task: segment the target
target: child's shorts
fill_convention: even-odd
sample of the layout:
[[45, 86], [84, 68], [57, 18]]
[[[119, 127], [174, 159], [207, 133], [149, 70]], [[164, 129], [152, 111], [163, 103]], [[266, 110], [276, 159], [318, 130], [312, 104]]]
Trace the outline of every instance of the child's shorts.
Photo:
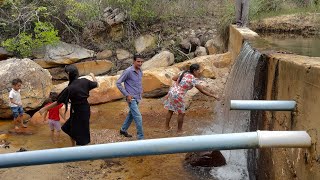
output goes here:
[[56, 131], [60, 131], [61, 130], [61, 126], [60, 121], [56, 121], [56, 120], [49, 119], [49, 126], [52, 132], [55, 128]]
[[20, 114], [22, 116], [24, 112], [22, 107], [20, 106], [16, 106], [18, 107], [11, 107], [11, 108], [13, 115], [14, 119], [18, 117]]

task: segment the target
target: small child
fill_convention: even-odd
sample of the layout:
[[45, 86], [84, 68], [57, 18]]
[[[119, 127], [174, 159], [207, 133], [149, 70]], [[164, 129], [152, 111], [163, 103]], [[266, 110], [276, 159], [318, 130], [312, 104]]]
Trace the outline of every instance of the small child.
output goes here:
[[[58, 140], [59, 140], [61, 128], [60, 119], [60, 115], [64, 120], [65, 118], [65, 114], [64, 114], [59, 110], [62, 108], [63, 104], [59, 104], [59, 105], [45, 112], [43, 119], [43, 122], [45, 122], [47, 117], [47, 113], [49, 112], [48, 120], [49, 122], [49, 126], [51, 130], [51, 137], [53, 142], [55, 143], [57, 139]], [[51, 101], [44, 106], [47, 106], [56, 101], [57, 101], [58, 95], [57, 93], [53, 92], [51, 92], [49, 98], [50, 100]], [[54, 134], [54, 130], [56, 130], [56, 140]]]
[[27, 126], [24, 124], [22, 119], [24, 111], [23, 110], [21, 98], [20, 91], [22, 84], [22, 80], [18, 78], [12, 80], [12, 89], [9, 94], [9, 97], [10, 101], [9, 105], [12, 111], [14, 119], [13, 123], [14, 123], [16, 131], [19, 127], [18, 124], [21, 123], [22, 127], [26, 128]]

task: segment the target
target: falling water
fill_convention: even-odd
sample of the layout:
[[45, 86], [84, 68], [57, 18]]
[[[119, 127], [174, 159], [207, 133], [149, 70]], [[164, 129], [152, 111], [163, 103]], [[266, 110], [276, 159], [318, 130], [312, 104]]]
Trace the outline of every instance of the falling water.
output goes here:
[[[219, 103], [216, 107], [216, 117], [213, 125], [210, 129], [211, 133], [230, 133], [245, 132], [249, 130], [250, 116], [250, 111], [230, 111], [230, 100], [251, 100], [255, 98], [253, 97], [254, 91], [254, 81], [256, 68], [261, 55], [259, 52], [253, 49], [248, 42], [244, 42], [240, 53], [238, 57], [233, 66], [229, 76], [227, 82], [224, 92], [224, 100]], [[230, 180], [249, 179], [247, 164], [247, 158], [248, 150], [233, 150], [231, 151], [222, 151], [227, 161], [227, 165], [222, 167], [215, 168], [211, 170], [211, 174], [217, 179]]]

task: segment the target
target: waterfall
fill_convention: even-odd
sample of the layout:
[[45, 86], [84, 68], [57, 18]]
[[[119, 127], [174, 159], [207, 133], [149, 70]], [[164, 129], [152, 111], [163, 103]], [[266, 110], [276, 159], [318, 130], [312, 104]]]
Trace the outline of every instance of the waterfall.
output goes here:
[[[248, 42], [244, 42], [241, 51], [234, 64], [228, 77], [224, 92], [224, 99], [216, 105], [216, 115], [213, 126], [210, 129], [211, 133], [232, 133], [245, 132], [249, 131], [250, 121], [250, 111], [230, 111], [230, 100], [250, 100], [254, 99], [254, 84], [256, 68], [259, 60], [261, 56], [260, 52], [253, 49]], [[226, 179], [230, 180], [249, 179], [247, 159], [248, 155], [248, 150], [229, 150], [227, 151], [222, 151], [227, 161], [227, 165], [222, 167], [213, 168], [210, 173], [217, 179], [225, 180]]]

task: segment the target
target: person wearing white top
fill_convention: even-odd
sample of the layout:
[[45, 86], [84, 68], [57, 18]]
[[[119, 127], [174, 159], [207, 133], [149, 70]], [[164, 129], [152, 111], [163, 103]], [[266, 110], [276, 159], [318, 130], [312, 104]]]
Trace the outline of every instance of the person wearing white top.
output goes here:
[[24, 124], [23, 123], [22, 119], [24, 111], [23, 110], [21, 98], [20, 91], [22, 84], [22, 83], [21, 79], [17, 78], [17, 79], [12, 80], [12, 89], [9, 94], [9, 98], [10, 100], [9, 105], [12, 111], [14, 120], [13, 122], [15, 126], [15, 129], [19, 129], [19, 125], [18, 127], [19, 122], [21, 123], [22, 127], [26, 128], [27, 126]]

